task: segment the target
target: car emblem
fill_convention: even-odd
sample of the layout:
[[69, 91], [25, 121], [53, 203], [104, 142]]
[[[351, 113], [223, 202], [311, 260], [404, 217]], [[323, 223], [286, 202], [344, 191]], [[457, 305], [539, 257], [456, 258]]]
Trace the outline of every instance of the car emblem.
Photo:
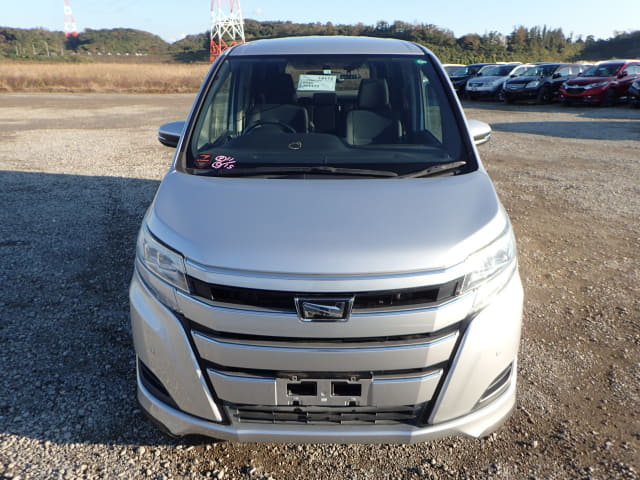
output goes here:
[[309, 322], [343, 322], [349, 319], [353, 305], [354, 297], [340, 298], [327, 298], [311, 297], [309, 298], [295, 297], [295, 304], [298, 316], [302, 321]]
[[301, 141], [293, 141], [295, 142], [291, 142], [288, 146], [289, 149], [294, 150], [298, 150], [302, 149], [303, 145]]

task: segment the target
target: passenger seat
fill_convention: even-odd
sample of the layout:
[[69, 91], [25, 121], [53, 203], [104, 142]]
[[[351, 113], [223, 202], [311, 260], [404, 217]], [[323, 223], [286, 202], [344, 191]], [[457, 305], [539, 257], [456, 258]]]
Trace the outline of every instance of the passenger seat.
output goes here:
[[359, 87], [357, 107], [347, 113], [345, 138], [347, 143], [354, 145], [397, 143], [402, 134], [401, 122], [393, 117], [389, 100], [389, 89], [385, 79], [363, 79]]

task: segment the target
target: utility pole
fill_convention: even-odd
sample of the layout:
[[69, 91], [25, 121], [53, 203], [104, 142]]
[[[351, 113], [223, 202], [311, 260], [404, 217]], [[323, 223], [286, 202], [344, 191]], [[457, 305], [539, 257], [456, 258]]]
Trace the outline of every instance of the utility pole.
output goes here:
[[210, 45], [210, 62], [212, 62], [226, 49], [236, 44], [245, 42], [243, 19], [240, 6], [240, 0], [211, 0], [211, 22]]
[[64, 0], [64, 33], [66, 38], [71, 36], [78, 37], [77, 27], [71, 8], [69, 0]]

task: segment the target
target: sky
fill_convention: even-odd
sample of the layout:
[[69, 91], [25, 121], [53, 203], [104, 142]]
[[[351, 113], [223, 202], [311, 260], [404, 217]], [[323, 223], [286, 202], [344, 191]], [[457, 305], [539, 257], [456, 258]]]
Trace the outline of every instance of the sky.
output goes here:
[[[244, 18], [266, 21], [274, 20], [301, 23], [325, 22], [373, 25], [382, 20], [392, 23], [397, 20], [413, 23], [431, 24], [453, 31], [456, 38], [468, 33], [484, 34], [493, 30], [507, 35], [517, 26], [533, 27], [545, 25], [551, 29], [561, 28], [566, 35], [573, 34], [574, 38], [579, 35], [605, 39], [614, 36], [616, 32], [640, 30], [640, 0], [615, 0], [611, 8], [601, 1], [591, 0], [539, 0], [533, 1], [511, 0], [337, 0], [240, 0]], [[70, 0], [78, 30], [122, 27], [140, 29], [160, 36], [172, 43], [188, 34], [202, 33], [210, 28], [210, 0]], [[63, 31], [63, 0], [4, 0], [0, 16], [0, 26], [24, 28], [41, 28]]]

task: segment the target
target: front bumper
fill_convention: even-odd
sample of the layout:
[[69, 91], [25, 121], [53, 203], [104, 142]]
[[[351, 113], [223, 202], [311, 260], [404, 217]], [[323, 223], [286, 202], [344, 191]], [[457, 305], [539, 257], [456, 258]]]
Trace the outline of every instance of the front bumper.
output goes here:
[[494, 97], [501, 91], [503, 85], [491, 86], [472, 86], [467, 83], [466, 89], [466, 93], [470, 96], [479, 98]]
[[[414, 357], [386, 352], [389, 361], [404, 369], [404, 362], [416, 362], [415, 354], [424, 355], [423, 362], [435, 362], [441, 369], [415, 383], [400, 378], [393, 396], [393, 383], [371, 381], [368, 407], [391, 405], [396, 397], [399, 405], [424, 402], [428, 407], [422, 420], [411, 424], [313, 424], [267, 423], [239, 421], [233, 415], [230, 404], [278, 404], [277, 380], [236, 377], [218, 373], [202, 360], [203, 356], [219, 363], [227, 361], [240, 363], [251, 357], [258, 368], [271, 361], [265, 368], [275, 369], [280, 356], [258, 357], [261, 351], [242, 346], [246, 356], [237, 355], [233, 343], [212, 342], [185, 327], [184, 318], [161, 305], [138, 275], [134, 274], [130, 290], [132, 331], [138, 360], [153, 372], [172, 401], [167, 401], [147, 388], [138, 369], [138, 399], [144, 411], [174, 435], [199, 434], [227, 440], [248, 441], [359, 443], [413, 443], [454, 435], [479, 437], [488, 435], [505, 421], [514, 407], [516, 395], [516, 360], [520, 336], [522, 304], [522, 288], [517, 271], [502, 292], [462, 330], [451, 349], [449, 360], [442, 360], [443, 351], [449, 348], [446, 339], [428, 344], [424, 351], [412, 350]], [[470, 303], [463, 298], [435, 312], [427, 311], [398, 317], [398, 323], [406, 322], [414, 329], [437, 327], [464, 317]], [[183, 314], [193, 316], [214, 314], [220, 316], [219, 325], [231, 324], [234, 312], [213, 309], [208, 305], [188, 305], [188, 299], [183, 299]], [[478, 402], [494, 379], [510, 366], [509, 375], [502, 388], [480, 407]], [[305, 359], [309, 352], [301, 352], [296, 369], [321, 368]], [[332, 370], [364, 369], [355, 355], [353, 366], [332, 364]], [[378, 328], [369, 316], [346, 323], [372, 322], [373, 329]], [[291, 362], [295, 357], [283, 356], [281, 361]], [[275, 348], [275, 354], [285, 353], [283, 348]], [[415, 325], [423, 317], [424, 326]], [[272, 317], [262, 316], [263, 323]], [[363, 355], [375, 355], [367, 350]], [[331, 355], [347, 354], [341, 351]], [[313, 377], [323, 374], [317, 371]]]
[[514, 100], [527, 100], [536, 99], [538, 94], [539, 90], [538, 88], [521, 88], [515, 89], [509, 88], [505, 88], [503, 92], [505, 97]]
[[599, 104], [603, 102], [606, 94], [606, 90], [601, 88], [594, 88], [592, 89], [584, 90], [580, 92], [571, 92], [561, 88], [560, 93], [563, 99], [563, 100], [576, 103], [595, 104]]

